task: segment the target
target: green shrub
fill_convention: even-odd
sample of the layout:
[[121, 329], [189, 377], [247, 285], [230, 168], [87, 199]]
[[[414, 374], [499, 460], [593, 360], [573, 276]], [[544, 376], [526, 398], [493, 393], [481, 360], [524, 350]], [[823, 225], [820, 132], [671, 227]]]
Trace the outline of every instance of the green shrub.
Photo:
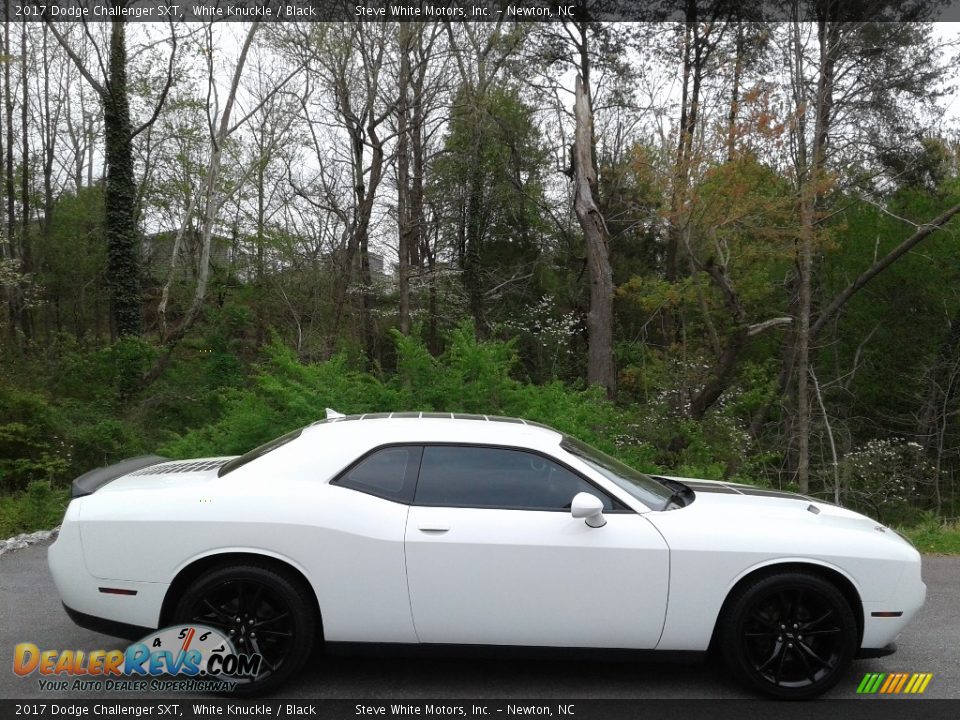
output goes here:
[[323, 418], [327, 406], [347, 414], [394, 411], [443, 411], [515, 416], [542, 423], [579, 437], [642, 468], [653, 469], [652, 452], [636, 431], [638, 426], [627, 412], [610, 403], [599, 389], [578, 389], [557, 381], [541, 386], [524, 383], [512, 377], [519, 363], [513, 343], [497, 341], [477, 342], [472, 326], [464, 325], [452, 332], [446, 353], [435, 359], [419, 339], [395, 333], [397, 372], [385, 378], [354, 370], [344, 354], [321, 363], [303, 364], [289, 349], [276, 341], [269, 346], [250, 387], [224, 392], [222, 417], [212, 424], [184, 433], [164, 446], [163, 453], [178, 457], [241, 453], [297, 427]]
[[39, 394], [31, 391], [0, 386], [0, 490], [12, 492], [24, 489], [31, 480], [41, 478], [49, 480], [65, 471], [68, 463], [64, 456], [66, 446], [62, 418], [56, 409]]
[[69, 492], [64, 489], [53, 489], [49, 483], [44, 481], [35, 481], [30, 483], [25, 491], [6, 496], [0, 496], [0, 538], [6, 538], [20, 533], [52, 528], [60, 524], [69, 500]]

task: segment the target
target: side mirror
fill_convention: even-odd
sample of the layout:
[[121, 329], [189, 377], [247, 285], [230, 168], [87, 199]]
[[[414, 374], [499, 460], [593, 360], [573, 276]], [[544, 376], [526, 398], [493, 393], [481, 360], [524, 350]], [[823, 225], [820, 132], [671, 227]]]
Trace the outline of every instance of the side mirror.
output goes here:
[[586, 492], [580, 492], [573, 499], [571, 505], [571, 514], [573, 518], [583, 518], [587, 526], [594, 528], [599, 528], [604, 526], [607, 522], [603, 515], [603, 503], [598, 497]]

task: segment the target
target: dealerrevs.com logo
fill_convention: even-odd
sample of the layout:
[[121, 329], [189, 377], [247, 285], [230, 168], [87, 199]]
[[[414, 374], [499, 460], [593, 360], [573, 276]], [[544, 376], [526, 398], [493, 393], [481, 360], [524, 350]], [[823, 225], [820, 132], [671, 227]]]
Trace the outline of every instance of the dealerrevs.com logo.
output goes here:
[[220, 692], [232, 690], [239, 683], [250, 682], [258, 676], [263, 658], [259, 653], [238, 653], [230, 640], [215, 629], [200, 625], [182, 625], [162, 629], [132, 644], [124, 650], [42, 650], [34, 643], [20, 643], [15, 646], [13, 672], [23, 678], [37, 674], [40, 691], [161, 691]]

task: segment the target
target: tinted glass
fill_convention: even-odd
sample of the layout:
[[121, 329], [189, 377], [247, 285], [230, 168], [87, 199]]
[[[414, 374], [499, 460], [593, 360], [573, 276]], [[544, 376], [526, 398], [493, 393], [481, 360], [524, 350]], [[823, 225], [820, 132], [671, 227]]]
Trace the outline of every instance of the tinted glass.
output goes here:
[[538, 454], [509, 449], [447, 446], [432, 446], [424, 449], [416, 493], [415, 502], [423, 505], [456, 507], [561, 510], [569, 509], [573, 498], [578, 492], [588, 492], [603, 500], [605, 510], [612, 511], [612, 502], [608, 497], [576, 474]]
[[673, 491], [650, 476], [635, 470], [616, 459], [589, 445], [569, 436], [565, 436], [560, 446], [578, 458], [652, 509], [664, 509]]
[[379, 450], [366, 457], [336, 480], [333, 483], [388, 499], [409, 502], [420, 453], [420, 447], [387, 447]]
[[221, 477], [244, 465], [257, 459], [296, 439], [301, 435], [303, 428], [300, 428], [294, 431], [275, 439], [225, 463], [218, 471], [218, 476]]

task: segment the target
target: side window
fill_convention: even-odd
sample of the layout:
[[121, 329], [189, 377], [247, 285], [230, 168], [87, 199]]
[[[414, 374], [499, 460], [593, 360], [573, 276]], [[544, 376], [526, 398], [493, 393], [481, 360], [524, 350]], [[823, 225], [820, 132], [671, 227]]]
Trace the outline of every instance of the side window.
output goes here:
[[408, 503], [412, 500], [413, 490], [422, 450], [420, 446], [393, 446], [379, 449], [362, 459], [331, 483], [390, 500]]
[[458, 446], [429, 446], [424, 448], [415, 500], [418, 505], [457, 507], [556, 510], [569, 509], [573, 498], [578, 492], [588, 492], [602, 499], [606, 511], [613, 510], [613, 503], [608, 496], [571, 471], [539, 454], [519, 450]]

